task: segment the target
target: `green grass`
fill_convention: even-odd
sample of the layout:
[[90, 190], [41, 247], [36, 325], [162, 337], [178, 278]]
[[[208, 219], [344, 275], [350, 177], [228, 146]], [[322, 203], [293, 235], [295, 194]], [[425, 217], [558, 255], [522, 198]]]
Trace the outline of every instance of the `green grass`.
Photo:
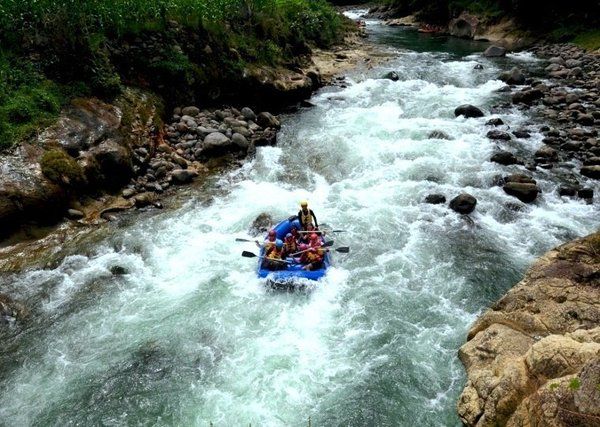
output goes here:
[[596, 29], [582, 33], [578, 35], [573, 39], [573, 43], [585, 49], [590, 51], [594, 51], [600, 49], [600, 30]]
[[31, 62], [22, 60], [0, 53], [0, 150], [4, 149], [29, 137], [42, 127], [52, 122], [67, 99], [67, 91], [57, 84], [49, 80], [35, 68]]

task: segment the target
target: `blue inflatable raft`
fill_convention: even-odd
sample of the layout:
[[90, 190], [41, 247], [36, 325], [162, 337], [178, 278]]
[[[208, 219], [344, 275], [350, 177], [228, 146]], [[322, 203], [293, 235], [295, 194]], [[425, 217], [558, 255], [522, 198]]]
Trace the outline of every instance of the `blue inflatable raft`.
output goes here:
[[[310, 286], [310, 281], [316, 281], [322, 278], [326, 273], [331, 264], [330, 252], [326, 252], [323, 262], [323, 268], [311, 271], [302, 269], [303, 265], [295, 263], [287, 265], [286, 269], [274, 271], [261, 268], [263, 258], [259, 259], [257, 271], [259, 278], [267, 278], [267, 285], [274, 289], [293, 290], [305, 289]], [[277, 238], [283, 240], [288, 232], [289, 233], [294, 226], [300, 229], [298, 220], [292, 221], [288, 219], [281, 222], [273, 228], [276, 232]], [[264, 249], [261, 249], [260, 256], [264, 256]], [[287, 258], [288, 261], [294, 261], [293, 258]]]

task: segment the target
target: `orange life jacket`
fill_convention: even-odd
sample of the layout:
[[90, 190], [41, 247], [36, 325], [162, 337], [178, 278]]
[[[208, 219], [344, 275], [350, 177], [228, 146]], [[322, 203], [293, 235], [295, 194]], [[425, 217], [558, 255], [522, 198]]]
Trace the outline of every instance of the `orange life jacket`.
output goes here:
[[321, 261], [322, 259], [322, 255], [318, 252], [321, 252], [318, 250], [316, 251], [310, 251], [306, 252], [306, 258], [308, 263], [312, 263]]
[[285, 252], [289, 254], [297, 252], [297, 245], [294, 239], [292, 238], [289, 242], [287, 239], [284, 243]]
[[272, 245], [266, 256], [269, 259], [282, 259], [283, 253], [283, 248], [277, 248], [276, 246]]

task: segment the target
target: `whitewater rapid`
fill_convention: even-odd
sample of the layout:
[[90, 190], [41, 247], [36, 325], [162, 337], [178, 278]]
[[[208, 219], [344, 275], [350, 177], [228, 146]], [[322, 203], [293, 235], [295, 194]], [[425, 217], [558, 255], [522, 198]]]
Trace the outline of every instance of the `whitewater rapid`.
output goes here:
[[[529, 55], [516, 55], [499, 64], [474, 53], [480, 46], [452, 40], [450, 49], [402, 29], [385, 29], [370, 21], [368, 29], [397, 53], [385, 66], [348, 75], [345, 88], [324, 88], [310, 100], [317, 106], [284, 117], [278, 146], [260, 148], [254, 161], [206, 185], [206, 194], [195, 194], [181, 208], [144, 214], [116, 225], [110, 236], [65, 259], [59, 266], [0, 278], [1, 284], [32, 305], [32, 320], [18, 336], [12, 336], [1, 358], [4, 368], [0, 378], [0, 420], [7, 425], [199, 425], [308, 426], [359, 426], [460, 425], [454, 405], [466, 378], [456, 353], [476, 315], [518, 281], [527, 266], [544, 251], [567, 240], [591, 232], [597, 225], [598, 205], [558, 196], [552, 170], [533, 173], [543, 193], [534, 204], [523, 205], [494, 185], [497, 176], [521, 170], [519, 166], [504, 167], [488, 161], [498, 144], [486, 138], [485, 119], [454, 118], [453, 108], [467, 102], [486, 109], [504, 99], [497, 76], [504, 64], [536, 62]], [[283, 219], [297, 211], [299, 200], [307, 198], [320, 221], [347, 231], [333, 236], [338, 244], [351, 246], [351, 254], [334, 256], [334, 268], [312, 293], [290, 294], [268, 292], [255, 276], [255, 263], [239, 254], [255, 247], [234, 242], [235, 237], [248, 238], [248, 226], [262, 211]], [[423, 204], [426, 194], [442, 193], [449, 199], [465, 191], [477, 197], [477, 208], [468, 221], [442, 205]], [[541, 135], [534, 133], [532, 139], [509, 142], [504, 148], [520, 153], [531, 153], [541, 146]], [[514, 109], [500, 115], [512, 128], [536, 126], [525, 113]], [[398, 82], [378, 78], [391, 69], [402, 77]], [[407, 50], [403, 40], [413, 37], [422, 49]], [[428, 138], [435, 129], [448, 133], [450, 140]], [[113, 276], [114, 266], [124, 267], [126, 274]], [[484, 65], [483, 71], [473, 69], [478, 62]]]

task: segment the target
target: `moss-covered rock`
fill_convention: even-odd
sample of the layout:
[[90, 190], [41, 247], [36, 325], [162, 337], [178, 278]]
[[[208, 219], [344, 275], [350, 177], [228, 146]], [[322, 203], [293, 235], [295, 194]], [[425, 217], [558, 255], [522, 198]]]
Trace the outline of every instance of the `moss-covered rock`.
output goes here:
[[40, 160], [40, 164], [42, 172], [48, 179], [58, 184], [63, 184], [75, 188], [80, 188], [85, 185], [86, 181], [81, 166], [70, 156], [63, 150], [57, 148], [46, 151]]

